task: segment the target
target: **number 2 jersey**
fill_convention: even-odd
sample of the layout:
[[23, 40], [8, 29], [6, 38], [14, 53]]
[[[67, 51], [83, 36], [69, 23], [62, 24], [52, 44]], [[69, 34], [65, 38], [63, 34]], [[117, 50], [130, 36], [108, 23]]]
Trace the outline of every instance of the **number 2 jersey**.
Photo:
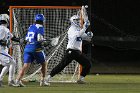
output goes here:
[[28, 30], [28, 34], [27, 32], [25, 39], [27, 42], [27, 43], [25, 47], [24, 51], [29, 52], [35, 52], [43, 50], [42, 49], [41, 44], [38, 40], [37, 42], [38, 39], [37, 38], [38, 34], [42, 34], [40, 35], [44, 36], [44, 29], [43, 25], [38, 24], [34, 24], [30, 26]]

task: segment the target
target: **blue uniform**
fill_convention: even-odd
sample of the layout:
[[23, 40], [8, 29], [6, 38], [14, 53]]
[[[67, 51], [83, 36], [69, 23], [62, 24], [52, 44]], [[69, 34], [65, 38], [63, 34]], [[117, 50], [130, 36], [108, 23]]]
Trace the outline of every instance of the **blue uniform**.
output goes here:
[[39, 63], [45, 62], [45, 56], [41, 46], [41, 43], [37, 41], [37, 35], [40, 34], [43, 36], [44, 36], [44, 27], [42, 25], [36, 24], [34, 24], [30, 26], [28, 30], [28, 32], [25, 39], [26, 39], [27, 43], [28, 42], [25, 47], [24, 52], [24, 63], [30, 63], [34, 61], [35, 60]]

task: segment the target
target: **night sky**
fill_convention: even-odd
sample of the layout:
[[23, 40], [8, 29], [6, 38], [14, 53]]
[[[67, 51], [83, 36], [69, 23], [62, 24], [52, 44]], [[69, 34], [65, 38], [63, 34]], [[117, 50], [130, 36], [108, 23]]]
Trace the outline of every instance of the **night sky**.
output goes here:
[[139, 36], [140, 34], [139, 29], [140, 19], [140, 15], [139, 11], [140, 7], [139, 4], [140, 6], [140, 1], [138, 0], [93, 0], [93, 8], [92, 10], [94, 14], [104, 19], [111, 24], [112, 24], [116, 27], [123, 31], [125, 32], [123, 33], [130, 34], [135, 36]]

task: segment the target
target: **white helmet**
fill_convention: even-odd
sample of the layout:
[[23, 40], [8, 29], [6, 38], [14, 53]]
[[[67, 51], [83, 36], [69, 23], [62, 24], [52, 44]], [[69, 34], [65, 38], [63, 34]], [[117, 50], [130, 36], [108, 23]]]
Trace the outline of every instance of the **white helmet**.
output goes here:
[[71, 23], [77, 26], [80, 26], [80, 17], [77, 15], [73, 15], [70, 19]]
[[6, 14], [0, 14], [0, 22], [5, 21], [7, 23], [9, 23], [9, 16]]

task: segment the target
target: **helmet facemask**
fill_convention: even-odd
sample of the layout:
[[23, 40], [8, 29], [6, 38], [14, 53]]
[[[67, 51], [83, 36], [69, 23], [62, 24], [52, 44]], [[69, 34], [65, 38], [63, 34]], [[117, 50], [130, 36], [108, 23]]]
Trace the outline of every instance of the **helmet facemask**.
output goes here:
[[9, 16], [6, 14], [0, 14], [0, 24], [2, 24], [6, 26], [7, 28], [9, 25]]
[[76, 26], [80, 27], [80, 20], [79, 16], [75, 15], [73, 15], [70, 19], [71, 23], [75, 25]]
[[80, 26], [80, 19], [73, 19], [73, 23], [77, 26]]

